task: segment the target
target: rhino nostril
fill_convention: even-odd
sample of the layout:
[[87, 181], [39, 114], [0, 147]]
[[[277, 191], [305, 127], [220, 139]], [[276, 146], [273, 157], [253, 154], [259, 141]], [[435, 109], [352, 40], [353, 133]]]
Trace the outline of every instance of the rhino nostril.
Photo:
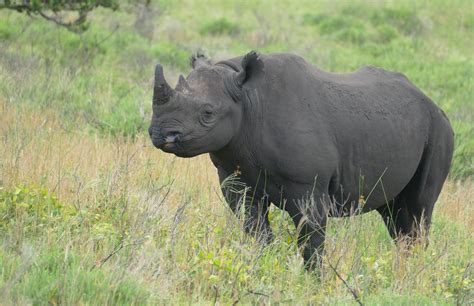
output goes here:
[[167, 135], [168, 136], [177, 136], [181, 135], [181, 132], [177, 131], [170, 131], [172, 132], [168, 132]]
[[176, 142], [179, 141], [182, 134], [181, 132], [176, 131], [173, 131], [166, 133], [165, 140], [165, 142], [170, 143]]

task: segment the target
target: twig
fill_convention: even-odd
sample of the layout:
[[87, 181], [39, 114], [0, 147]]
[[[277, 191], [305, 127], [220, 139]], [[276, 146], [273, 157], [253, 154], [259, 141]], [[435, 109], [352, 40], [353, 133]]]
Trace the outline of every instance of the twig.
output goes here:
[[185, 208], [186, 208], [189, 203], [188, 201], [184, 201], [178, 208], [173, 218], [173, 222], [170, 231], [170, 239], [171, 247], [170, 254], [172, 258], [174, 258], [175, 250], [175, 246], [176, 232], [179, 224], [184, 213]]
[[127, 244], [124, 243], [124, 238], [122, 238], [117, 247], [109, 254], [104, 258], [91, 267], [91, 271], [95, 269], [96, 268], [101, 268], [111, 257], [115, 255], [122, 249], [126, 247], [133, 246], [135, 246], [141, 243], [144, 239], [145, 238], [139, 238], [132, 242]]
[[64, 22], [57, 18], [48, 15], [41, 11], [36, 12], [40, 15], [40, 16], [47, 20], [52, 22], [59, 26], [65, 27], [67, 29], [75, 33], [80, 32], [80, 29], [77, 29], [76, 27], [83, 24], [86, 21], [87, 15], [90, 10], [91, 9], [86, 9], [88, 10], [82, 10], [78, 13], [79, 15], [76, 19], [70, 22]]
[[[23, 4], [1, 4], [0, 9], [10, 9], [21, 13], [24, 12], [31, 17], [38, 15], [46, 20], [54, 23], [59, 26], [63, 27], [74, 33], [79, 34], [85, 29], [88, 13], [98, 7], [103, 7], [110, 8], [114, 10], [117, 8], [117, 4], [111, 3], [90, 3], [87, 1], [70, 1], [60, 5], [58, 8], [46, 1], [39, 6], [34, 5], [28, 1], [23, 1]], [[78, 16], [73, 20], [69, 22], [65, 22], [57, 13], [61, 11], [70, 11], [77, 12]], [[53, 15], [47, 15], [44, 11], [53, 11]]]
[[362, 303], [358, 294], [347, 282], [337, 271], [331, 264], [328, 260], [328, 264], [335, 274], [343, 283], [353, 296], [355, 300], [359, 305], [363, 306], [363, 303]]
[[218, 287], [215, 285], [213, 285], [212, 288], [213, 288], [215, 292], [214, 297], [213, 305], [217, 305], [217, 301], [219, 294]]
[[253, 294], [254, 295], [263, 296], [267, 298], [271, 297], [269, 295], [264, 293], [258, 292], [252, 290], [248, 290], [247, 295]]
[[[271, 297], [269, 295], [264, 293], [258, 292], [251, 290], [247, 290], [247, 293], [243, 295], [242, 298], [249, 295], [254, 294], [252, 295], [262, 296], [267, 298]], [[238, 297], [232, 304], [233, 306], [238, 304], [241, 298], [241, 297]]]
[[[465, 270], [462, 277], [461, 282], [465, 282], [463, 281], [469, 276], [471, 268], [474, 266], [474, 264], [473, 262], [469, 262], [466, 266]], [[458, 306], [462, 305], [463, 299], [462, 292], [458, 292], [457, 296], [456, 297], [456, 305]], [[468, 302], [467, 304], [469, 303], [469, 299], [467, 302]]]
[[103, 266], [111, 257], [119, 252], [124, 246], [124, 242], [122, 239], [119, 244], [113, 251], [100, 261], [92, 266], [90, 270], [94, 270], [95, 268], [99, 268]]

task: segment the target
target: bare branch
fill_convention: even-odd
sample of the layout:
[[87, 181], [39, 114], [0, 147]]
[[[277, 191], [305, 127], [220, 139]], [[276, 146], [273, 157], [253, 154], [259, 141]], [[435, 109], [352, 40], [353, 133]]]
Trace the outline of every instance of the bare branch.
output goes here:
[[[117, 4], [115, 0], [107, 1], [98, 1], [65, 1], [58, 4], [52, 4], [47, 1], [40, 3], [32, 3], [32, 1], [23, 1], [22, 4], [12, 4], [8, 1], [4, 4], [0, 5], [0, 9], [7, 9], [16, 11], [21, 13], [25, 13], [29, 16], [39, 16], [46, 20], [54, 23], [59, 26], [63, 27], [75, 33], [79, 33], [85, 30], [87, 25], [87, 14], [98, 6], [109, 8], [114, 10], [117, 8]], [[66, 22], [59, 14], [61, 12], [77, 12], [77, 16], [74, 20]], [[46, 13], [47, 12], [52, 12], [52, 14]]]
[[87, 17], [87, 15], [90, 10], [80, 10], [79, 13], [78, 17], [74, 20], [70, 22], [63, 22], [60, 17], [55, 14], [56, 17], [50, 16], [41, 11], [36, 12], [40, 15], [40, 16], [47, 20], [52, 22], [59, 26], [64, 27], [71, 31], [76, 32], [80, 32], [80, 28], [79, 27], [84, 24], [85, 24]]
[[351, 287], [347, 282], [338, 272], [332, 265], [328, 260], [328, 264], [335, 274], [343, 283], [353, 296], [355, 301], [360, 305], [363, 306], [363, 304], [360, 299], [359, 295], [354, 288]]

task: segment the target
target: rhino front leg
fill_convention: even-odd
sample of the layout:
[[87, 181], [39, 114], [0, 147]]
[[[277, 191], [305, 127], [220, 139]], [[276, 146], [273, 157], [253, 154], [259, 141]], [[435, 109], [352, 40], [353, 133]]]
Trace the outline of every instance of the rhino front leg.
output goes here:
[[324, 247], [326, 226], [327, 218], [322, 218], [316, 222], [307, 220], [306, 218], [296, 217], [292, 217], [295, 225], [299, 231], [298, 234], [298, 244], [302, 249], [303, 257], [305, 262], [305, 266], [308, 270], [312, 270], [316, 268], [320, 268], [322, 263], [322, 257], [324, 254]]
[[218, 168], [219, 177], [221, 185], [222, 192], [227, 202], [234, 213], [239, 216], [243, 209], [244, 221], [244, 228], [246, 232], [254, 236], [259, 242], [268, 243], [273, 240], [273, 236], [268, 217], [269, 202], [268, 197], [252, 190], [245, 190], [246, 186], [235, 177], [229, 177], [229, 174], [221, 168]]
[[302, 252], [306, 269], [311, 270], [320, 268], [322, 263], [322, 257], [324, 254], [324, 247], [327, 217], [327, 212], [322, 198], [320, 197], [321, 193], [318, 192], [304, 197], [298, 196], [302, 193], [294, 193], [292, 198], [290, 196], [286, 206], [286, 209], [292, 218], [297, 230], [298, 240], [298, 244]]

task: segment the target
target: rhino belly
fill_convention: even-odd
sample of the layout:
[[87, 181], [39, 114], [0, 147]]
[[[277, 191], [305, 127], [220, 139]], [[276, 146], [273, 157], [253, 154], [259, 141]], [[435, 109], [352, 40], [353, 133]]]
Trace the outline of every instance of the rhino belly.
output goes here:
[[382, 127], [380, 131], [371, 131], [371, 136], [362, 136], [360, 140], [355, 143], [350, 143], [346, 145], [347, 150], [340, 156], [340, 172], [339, 179], [343, 194], [348, 205], [364, 205], [364, 211], [372, 210], [383, 205], [397, 196], [409, 182], [414, 175], [419, 165], [424, 150], [425, 136], [416, 129], [389, 129], [384, 132]]

